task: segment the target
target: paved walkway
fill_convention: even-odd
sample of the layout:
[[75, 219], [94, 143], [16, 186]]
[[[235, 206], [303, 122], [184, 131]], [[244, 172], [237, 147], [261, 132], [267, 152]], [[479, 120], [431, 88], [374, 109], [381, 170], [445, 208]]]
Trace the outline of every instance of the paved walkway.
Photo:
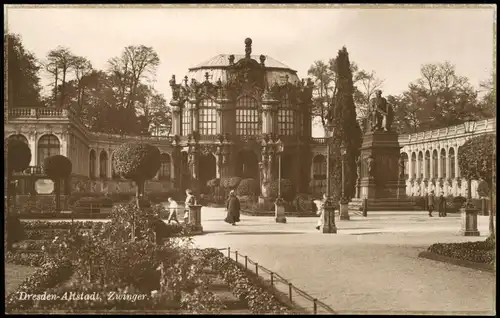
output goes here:
[[495, 278], [494, 274], [420, 258], [416, 256], [431, 244], [437, 242], [455, 242], [484, 240], [488, 233], [488, 217], [479, 217], [480, 238], [467, 238], [459, 235], [460, 215], [450, 215], [446, 218], [428, 217], [425, 212], [374, 212], [366, 218], [353, 216], [350, 221], [337, 221], [338, 234], [322, 234], [315, 230], [316, 218], [288, 218], [287, 224], [276, 224], [273, 217], [260, 217], [242, 216], [242, 222], [235, 227], [223, 222], [225, 215], [222, 209], [212, 208], [202, 208], [202, 222], [206, 235], [195, 237], [195, 244], [200, 247], [230, 247], [289, 280], [296, 286], [330, 306], [338, 313], [390, 313], [493, 314], [495, 306]]

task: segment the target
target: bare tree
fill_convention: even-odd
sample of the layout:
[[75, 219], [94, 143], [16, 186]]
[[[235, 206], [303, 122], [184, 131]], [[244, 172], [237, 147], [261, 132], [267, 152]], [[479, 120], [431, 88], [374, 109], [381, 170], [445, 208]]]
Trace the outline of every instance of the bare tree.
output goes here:
[[[54, 76], [54, 102], [55, 106], [62, 108], [64, 107], [65, 99], [65, 93], [67, 78], [69, 71], [73, 66], [76, 57], [71, 52], [68, 48], [60, 46], [55, 49], [48, 52], [46, 60], [44, 64], [46, 69], [48, 73]], [[59, 93], [59, 100], [58, 102], [59, 79], [61, 80], [61, 85]]]
[[362, 117], [366, 117], [369, 104], [370, 100], [374, 97], [376, 91], [382, 88], [384, 81], [376, 76], [375, 71], [368, 72], [363, 69], [355, 74], [354, 82], [361, 84], [356, 86], [357, 90], [355, 92], [355, 98], [357, 109], [359, 113]]

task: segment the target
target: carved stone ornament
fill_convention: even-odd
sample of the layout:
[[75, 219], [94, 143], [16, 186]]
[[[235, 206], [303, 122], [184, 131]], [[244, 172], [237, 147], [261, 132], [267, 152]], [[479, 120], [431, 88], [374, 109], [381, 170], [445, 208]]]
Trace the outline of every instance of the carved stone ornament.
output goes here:
[[212, 145], [200, 145], [199, 148], [200, 154], [205, 156], [213, 153], [214, 150]]
[[375, 158], [371, 155], [367, 157], [366, 160], [368, 170], [368, 174], [370, 178], [374, 178], [375, 176]]

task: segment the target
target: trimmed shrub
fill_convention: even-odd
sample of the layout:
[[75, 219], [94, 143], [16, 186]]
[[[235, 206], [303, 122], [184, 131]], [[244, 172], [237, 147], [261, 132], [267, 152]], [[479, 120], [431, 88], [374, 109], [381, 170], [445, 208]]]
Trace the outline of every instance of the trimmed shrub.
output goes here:
[[255, 196], [258, 192], [259, 188], [259, 184], [256, 180], [251, 178], [249, 178], [241, 180], [236, 190], [237, 195], [240, 196]]
[[28, 168], [31, 160], [32, 155], [29, 146], [25, 143], [19, 140], [13, 139], [9, 139], [7, 147], [8, 150], [7, 167], [11, 172], [21, 172]]
[[[295, 188], [293, 185], [292, 181], [288, 179], [281, 179], [280, 186], [281, 196], [287, 201], [293, 201], [296, 195]], [[277, 198], [278, 194], [278, 180], [273, 180], [269, 185], [269, 189], [270, 197], [275, 198]]]
[[144, 194], [144, 185], [145, 181], [153, 178], [161, 167], [161, 155], [159, 149], [156, 147], [146, 143], [127, 143], [122, 145], [114, 152], [113, 159], [113, 165], [117, 174], [127, 179], [132, 180], [136, 183], [136, 197], [138, 198]]
[[224, 189], [229, 190], [235, 190], [238, 186], [241, 181], [241, 179], [240, 177], [232, 176], [234, 177], [230, 177], [224, 178], [222, 179], [220, 184]]

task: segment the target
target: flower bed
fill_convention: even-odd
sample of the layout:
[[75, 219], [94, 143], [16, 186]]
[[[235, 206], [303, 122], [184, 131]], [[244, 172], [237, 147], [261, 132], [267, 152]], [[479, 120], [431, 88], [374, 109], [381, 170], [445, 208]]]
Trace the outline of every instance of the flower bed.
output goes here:
[[32, 266], [39, 267], [46, 263], [46, 256], [41, 253], [35, 253], [29, 252], [20, 251], [16, 252], [5, 252], [5, 262], [13, 264], [18, 265]]
[[205, 249], [202, 253], [207, 260], [208, 258], [211, 268], [215, 271], [228, 283], [234, 295], [241, 300], [247, 302], [250, 310], [255, 314], [262, 313], [285, 314], [290, 313], [290, 310], [285, 306], [274, 296], [255, 284], [248, 276], [245, 270], [238, 264], [234, 261], [226, 257], [219, 251], [215, 249]]
[[431, 245], [428, 249], [428, 251], [439, 255], [472, 262], [494, 266], [495, 264], [495, 239], [489, 238], [484, 241], [476, 242], [454, 243], [438, 243]]

